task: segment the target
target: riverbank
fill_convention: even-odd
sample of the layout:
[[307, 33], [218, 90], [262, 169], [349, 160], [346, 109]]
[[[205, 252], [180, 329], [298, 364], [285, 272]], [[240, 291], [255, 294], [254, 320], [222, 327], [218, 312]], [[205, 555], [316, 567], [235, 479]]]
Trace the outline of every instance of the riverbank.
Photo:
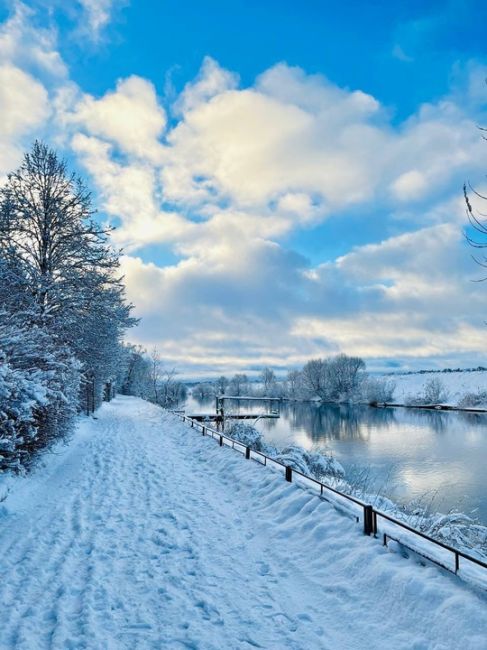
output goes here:
[[376, 408], [403, 408], [424, 410], [437, 411], [453, 411], [469, 413], [487, 413], [487, 408], [464, 407], [454, 406], [446, 404], [410, 404], [382, 402], [369, 402], [363, 404]]
[[32, 476], [14, 481], [0, 523], [0, 552], [3, 558], [0, 588], [0, 647], [23, 650], [63, 649], [67, 647], [113, 648], [197, 648], [201, 650], [256, 647], [301, 650], [372, 647], [401, 649], [428, 648], [483, 650], [487, 629], [485, 597], [433, 567], [419, 565], [359, 534], [354, 523], [321, 500], [195, 432], [172, 415], [136, 398], [118, 398], [100, 409], [97, 420], [84, 420], [69, 446], [47, 460]]

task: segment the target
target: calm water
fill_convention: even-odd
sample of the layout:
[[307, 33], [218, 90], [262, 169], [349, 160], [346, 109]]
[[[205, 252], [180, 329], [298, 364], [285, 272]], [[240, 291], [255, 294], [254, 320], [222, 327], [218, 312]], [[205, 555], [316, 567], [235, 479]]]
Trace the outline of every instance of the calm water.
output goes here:
[[[433, 499], [435, 509], [445, 512], [454, 507], [475, 515], [487, 525], [487, 415], [450, 412], [436, 412], [408, 409], [377, 409], [365, 406], [298, 404], [290, 403], [275, 404], [271, 408], [279, 408], [280, 419], [258, 421], [256, 425], [263, 433], [266, 440], [280, 448], [290, 443], [296, 443], [308, 449], [319, 448], [331, 451], [348, 473], [357, 472], [368, 475], [368, 480], [385, 495], [403, 504], [419, 498], [428, 503]], [[267, 407], [258, 402], [226, 402], [226, 411], [264, 413]], [[214, 400], [199, 403], [190, 396], [184, 408], [187, 414], [213, 412], [215, 408]]]

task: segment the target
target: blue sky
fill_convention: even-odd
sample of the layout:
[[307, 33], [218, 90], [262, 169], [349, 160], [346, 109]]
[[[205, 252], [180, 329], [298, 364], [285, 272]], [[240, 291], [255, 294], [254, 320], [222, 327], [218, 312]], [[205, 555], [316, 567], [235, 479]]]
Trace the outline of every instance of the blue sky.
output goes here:
[[487, 167], [487, 146], [476, 126], [487, 123], [487, 54], [484, 43], [487, 6], [481, 2], [302, 2], [212, 1], [206, 2], [87, 0], [67, 4], [58, 0], [1, 4], [0, 23], [0, 178], [19, 163], [23, 151], [37, 136], [45, 139], [60, 151], [90, 184], [101, 219], [117, 223], [116, 244], [124, 247], [123, 267], [129, 295], [143, 321], [130, 338], [147, 346], [157, 345], [168, 362], [188, 376], [247, 370], [269, 364], [283, 372], [311, 357], [344, 352], [363, 355], [371, 369], [484, 365], [487, 289], [471, 280], [480, 277], [464, 241], [465, 216], [461, 193], [466, 178], [483, 189]]
[[363, 89], [390, 107], [397, 119], [404, 118], [414, 111], [420, 103], [437, 99], [448, 91], [454, 66], [473, 58], [485, 59], [485, 27], [487, 7], [483, 1], [425, 2], [325, 2], [318, 0], [299, 3], [292, 1], [223, 1], [193, 2], [140, 0], [132, 4], [113, 5], [113, 20], [106, 28], [104, 42], [80, 52], [79, 43], [72, 41], [67, 17], [61, 13], [59, 23], [66, 28], [60, 39], [74, 79], [88, 92], [101, 95], [118, 78], [136, 74], [149, 78], [162, 89], [169, 78], [177, 91], [196, 76], [204, 56], [211, 56], [225, 68], [239, 72], [243, 85], [250, 85], [258, 74], [280, 61], [303, 68], [309, 74], [322, 73], [339, 86]]

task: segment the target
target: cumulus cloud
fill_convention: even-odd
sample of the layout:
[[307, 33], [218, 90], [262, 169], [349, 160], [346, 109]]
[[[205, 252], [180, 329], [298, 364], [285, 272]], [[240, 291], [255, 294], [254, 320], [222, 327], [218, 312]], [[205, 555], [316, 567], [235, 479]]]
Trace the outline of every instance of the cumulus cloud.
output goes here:
[[237, 75], [220, 67], [215, 60], [207, 56], [204, 59], [199, 72], [195, 80], [187, 83], [179, 96], [174, 103], [173, 110], [177, 115], [182, 115], [202, 104], [207, 103], [210, 99], [227, 91], [232, 90], [237, 88], [239, 79]]
[[156, 242], [176, 242], [191, 225], [176, 213], [162, 210], [157, 201], [157, 176], [152, 166], [143, 161], [136, 161], [128, 165], [118, 163], [111, 157], [112, 151], [111, 145], [103, 140], [78, 133], [72, 138], [71, 147], [92, 177], [99, 192], [99, 200], [105, 213], [123, 224], [112, 236], [117, 243], [129, 250]]
[[[197, 79], [186, 86], [172, 110], [178, 120], [169, 126], [152, 84], [139, 78], [119, 81], [116, 88], [99, 99], [84, 97], [74, 108], [70, 126], [77, 131], [71, 145], [95, 182], [104, 211], [121, 220], [116, 240], [128, 247], [124, 267], [129, 292], [144, 320], [140, 330], [150, 343], [159, 342], [168, 358], [184, 366], [184, 355], [190, 355], [192, 369], [218, 362], [222, 369], [272, 361], [280, 368], [302, 362], [308, 356], [345, 350], [370, 358], [396, 358], [399, 348], [404, 358], [437, 356], [448, 347], [461, 355], [476, 346], [463, 340], [478, 341], [487, 304], [472, 282], [460, 226], [464, 219], [460, 192], [461, 180], [450, 195], [452, 180], [478, 169], [484, 146], [475, 129], [476, 111], [465, 111], [453, 93], [436, 104], [424, 105], [404, 123], [392, 127], [387, 112], [376, 99], [363, 92], [339, 88], [320, 76], [311, 76], [281, 63], [262, 74], [251, 87], [239, 89], [237, 77], [206, 58]], [[373, 205], [407, 232], [356, 249], [343, 256], [312, 268], [307, 260], [284, 246], [300, 228], [310, 228], [331, 217], [346, 219], [349, 210]], [[156, 242], [170, 245], [181, 261], [164, 267], [142, 261], [136, 251]], [[122, 128], [130, 114], [141, 129], [137, 138]], [[137, 122], [137, 112], [148, 117]]]
[[106, 139], [116, 144], [124, 153], [131, 154], [139, 158], [145, 158], [155, 162], [160, 158], [162, 149], [159, 139], [162, 134], [166, 124], [166, 117], [164, 109], [159, 106], [154, 86], [148, 81], [137, 76], [132, 76], [118, 82], [114, 92], [109, 92], [99, 99], [86, 95], [77, 103], [71, 116], [73, 122], [82, 126], [89, 133]]
[[2, 117], [2, 137], [10, 138], [30, 131], [44, 120], [48, 113], [48, 97], [45, 88], [31, 76], [13, 65], [0, 65], [0, 109]]
[[7, 20], [0, 25], [0, 60], [10, 62], [24, 69], [28, 69], [38, 75], [62, 78], [67, 75], [67, 68], [56, 48], [56, 32], [51, 28], [40, 27], [33, 24], [34, 11], [21, 2], [15, 2], [13, 12]]
[[28, 138], [39, 131], [44, 126], [52, 111], [45, 79], [56, 80], [64, 77], [65, 69], [61, 59], [54, 48], [54, 36], [50, 30], [34, 29], [30, 22], [31, 11], [21, 3], [17, 3], [11, 16], [0, 27], [0, 113], [2, 117], [0, 133], [0, 178], [17, 165], [20, 161], [24, 144]]

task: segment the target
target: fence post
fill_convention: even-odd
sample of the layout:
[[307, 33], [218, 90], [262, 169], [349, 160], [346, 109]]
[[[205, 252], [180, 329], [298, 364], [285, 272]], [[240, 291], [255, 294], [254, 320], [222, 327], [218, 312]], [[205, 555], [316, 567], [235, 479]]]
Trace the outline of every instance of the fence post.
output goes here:
[[370, 505], [364, 505], [364, 535], [370, 535], [373, 531], [373, 507]]
[[223, 446], [223, 437], [224, 436], [220, 435], [219, 444], [221, 446]]
[[202, 436], [205, 436], [206, 431], [206, 427], [203, 426], [202, 429]]
[[292, 469], [290, 466], [286, 466], [285, 471], [285, 477], [286, 481], [291, 482], [292, 482]]
[[245, 457], [246, 459], [250, 459], [250, 451], [251, 451], [249, 446], [246, 447]]

